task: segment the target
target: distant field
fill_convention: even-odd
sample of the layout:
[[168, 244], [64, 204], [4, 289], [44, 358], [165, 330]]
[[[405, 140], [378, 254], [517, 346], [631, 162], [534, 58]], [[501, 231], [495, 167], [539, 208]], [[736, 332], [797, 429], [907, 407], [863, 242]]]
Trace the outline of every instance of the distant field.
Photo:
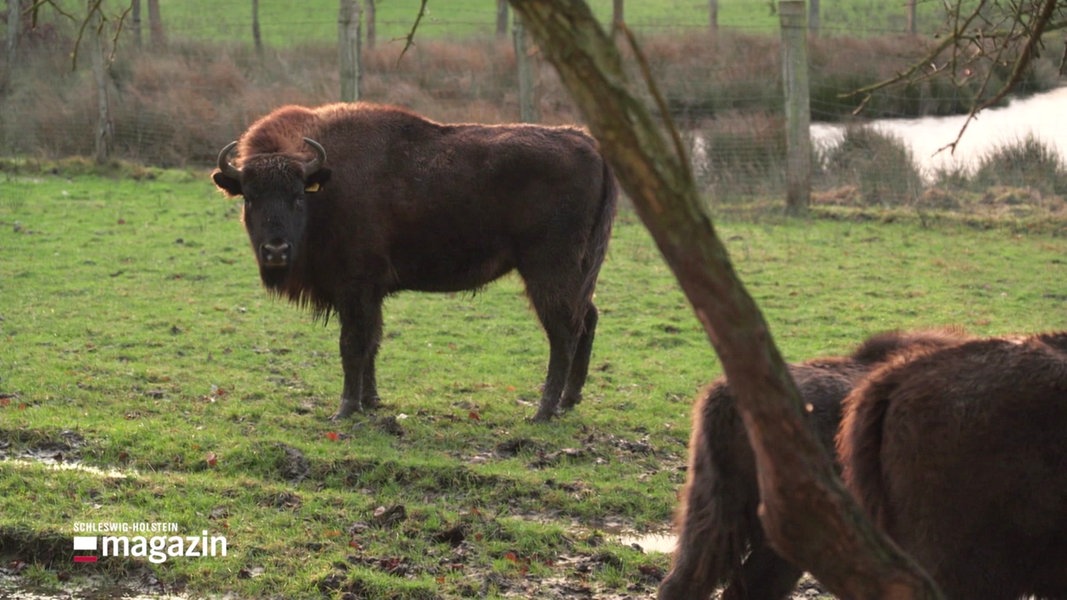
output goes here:
[[[318, 324], [308, 314], [264, 294], [238, 216], [239, 202], [222, 199], [203, 172], [155, 171], [140, 180], [0, 172], [0, 460], [0, 531], [3, 564], [22, 564], [17, 577], [0, 577], [0, 585], [40, 591], [85, 584], [159, 579], [166, 590], [247, 598], [369, 597], [395, 599], [478, 597], [649, 597], [669, 557], [643, 554], [619, 542], [619, 531], [666, 528], [682, 481], [691, 402], [700, 387], [719, 373], [718, 360], [646, 232], [629, 212], [620, 215], [596, 296], [602, 316], [585, 401], [554, 424], [531, 425], [548, 347], [514, 276], [473, 295], [400, 294], [388, 301], [378, 372], [384, 407], [372, 414], [330, 424], [341, 386], [336, 323]], [[878, 222], [867, 219], [720, 221], [717, 227], [788, 360], [844, 352], [868, 333], [892, 328], [960, 324], [980, 334], [1063, 328], [1066, 238], [1010, 230]], [[70, 564], [75, 523], [174, 522], [182, 535], [225, 534], [230, 544], [225, 559], [175, 559], [155, 566], [142, 559], [106, 559], [95, 565]], [[50, 468], [54, 462], [102, 470]]]
[[[261, 31], [265, 44], [284, 46], [337, 39], [337, 0], [278, 0], [260, 2]], [[198, 40], [209, 39], [251, 40], [251, 3], [228, 4], [228, 10], [219, 11], [220, 4], [211, 0], [159, 0], [164, 20], [174, 36]], [[832, 34], [875, 35], [904, 29], [904, 3], [873, 0], [822, 0], [822, 24]], [[431, 0], [419, 29], [421, 36], [457, 38], [494, 35], [496, 14], [494, 0]], [[627, 24], [645, 33], [665, 33], [706, 28], [708, 21], [708, 2], [696, 0], [629, 0], [625, 6]], [[720, 0], [719, 22], [721, 27], [753, 31], [774, 31], [778, 28], [777, 0]], [[419, 0], [378, 0], [378, 40], [385, 42], [406, 36], [418, 12]], [[919, 2], [920, 22], [927, 30], [936, 23], [938, 4], [929, 2]], [[606, 21], [611, 17], [611, 0], [593, 0], [588, 4]]]

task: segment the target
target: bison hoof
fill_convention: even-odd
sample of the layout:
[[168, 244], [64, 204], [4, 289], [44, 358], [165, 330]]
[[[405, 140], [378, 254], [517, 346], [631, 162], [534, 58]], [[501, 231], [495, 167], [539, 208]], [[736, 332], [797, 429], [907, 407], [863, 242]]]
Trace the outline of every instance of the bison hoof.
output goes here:
[[572, 409], [581, 402], [582, 396], [579, 394], [574, 396], [566, 396], [561, 399], [559, 407], [559, 412], [564, 412]]
[[557, 416], [557, 412], [554, 408], [542, 406], [534, 416], [530, 420], [536, 423], [543, 423], [551, 420]]
[[362, 412], [363, 409], [360, 402], [343, 399], [337, 411], [330, 417], [329, 421], [337, 421], [348, 417], [357, 412]]

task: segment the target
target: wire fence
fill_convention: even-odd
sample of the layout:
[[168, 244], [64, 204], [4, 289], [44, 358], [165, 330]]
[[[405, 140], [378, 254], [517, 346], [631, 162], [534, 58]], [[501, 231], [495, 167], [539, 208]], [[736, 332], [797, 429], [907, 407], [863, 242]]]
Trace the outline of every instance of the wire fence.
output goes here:
[[[331, 9], [313, 10], [314, 2], [260, 1], [260, 26], [266, 51], [259, 56], [253, 47], [250, 2], [231, 2], [226, 11], [205, 0], [161, 2], [167, 41], [155, 45], [144, 22], [138, 48], [128, 27], [120, 34], [108, 72], [114, 157], [166, 166], [208, 166], [217, 151], [258, 117], [287, 102], [312, 105], [338, 100], [336, 1], [325, 3]], [[711, 32], [706, 1], [666, 0], [659, 2], [626, 2], [626, 23], [636, 31], [673, 116], [689, 141], [697, 172], [713, 196], [778, 193], [784, 172], [783, 98], [776, 1], [720, 0], [719, 27]], [[363, 50], [362, 98], [402, 105], [441, 121], [506, 122], [520, 118], [514, 49], [509, 35], [497, 38], [495, 1], [430, 3], [413, 48], [400, 60], [399, 54], [418, 8], [417, 0], [378, 1], [376, 47]], [[0, 154], [44, 158], [92, 154], [98, 111], [87, 59], [71, 70], [69, 55], [74, 34], [54, 15], [20, 41], [20, 59], [0, 97]], [[842, 94], [893, 73], [922, 50], [908, 31], [905, 2], [821, 1], [820, 34], [811, 36], [812, 114], [816, 123], [817, 162], [825, 166], [859, 100]], [[956, 114], [974, 99], [967, 90], [951, 84], [932, 84], [890, 89], [867, 105], [865, 118], [897, 119]], [[871, 169], [889, 181], [909, 182], [912, 198], [933, 180], [923, 153], [905, 139], [906, 160], [873, 159], [866, 168], [851, 169], [856, 177]], [[536, 77], [537, 100], [544, 122], [574, 122], [580, 119], [551, 69], [542, 63]], [[940, 26], [939, 3], [918, 1], [916, 29], [930, 32]], [[1054, 57], [1047, 56], [1034, 67], [1035, 89], [1050, 88], [1059, 81]], [[824, 188], [861, 190], [862, 186], [835, 176], [820, 180]], [[606, 24], [611, 18], [611, 1], [592, 3]], [[742, 2], [761, 6], [765, 12], [738, 11]], [[1037, 132], [1033, 135], [1067, 140], [1067, 134]], [[881, 145], [868, 152], [890, 152]], [[1032, 133], [1020, 130], [1020, 141]]]

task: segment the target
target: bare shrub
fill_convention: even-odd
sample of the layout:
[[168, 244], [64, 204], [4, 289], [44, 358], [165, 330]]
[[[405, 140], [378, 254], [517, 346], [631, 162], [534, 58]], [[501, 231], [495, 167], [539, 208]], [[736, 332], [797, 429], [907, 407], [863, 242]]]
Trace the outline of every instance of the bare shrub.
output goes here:
[[692, 160], [695, 174], [700, 182], [707, 187], [713, 197], [721, 199], [741, 194], [771, 194], [784, 188], [785, 138], [783, 118], [779, 115], [733, 111], [718, 118], [699, 121], [690, 130]]
[[989, 153], [980, 160], [971, 180], [972, 185], [984, 188], [996, 186], [1029, 187], [1047, 194], [1067, 195], [1067, 168], [1056, 150], [1032, 135], [1013, 143], [1002, 145]]
[[915, 203], [922, 191], [922, 178], [909, 148], [899, 139], [871, 127], [863, 126], [853, 126], [846, 128], [842, 141], [836, 146], [818, 151], [819, 182], [822, 187], [838, 187], [844, 185], [855, 185], [863, 204], [887, 206], [909, 206]]

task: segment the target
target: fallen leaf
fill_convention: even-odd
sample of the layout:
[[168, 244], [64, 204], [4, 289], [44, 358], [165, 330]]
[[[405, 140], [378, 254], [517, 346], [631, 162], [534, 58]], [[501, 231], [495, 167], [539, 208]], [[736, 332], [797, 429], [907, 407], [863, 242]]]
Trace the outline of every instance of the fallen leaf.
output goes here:
[[336, 432], [332, 431], [325, 433], [325, 436], [328, 440], [333, 441], [337, 441], [339, 438], [339, 434]]
[[212, 452], [208, 452], [205, 456], [205, 461], [209, 467], [216, 467], [218, 460], [216, 453]]

